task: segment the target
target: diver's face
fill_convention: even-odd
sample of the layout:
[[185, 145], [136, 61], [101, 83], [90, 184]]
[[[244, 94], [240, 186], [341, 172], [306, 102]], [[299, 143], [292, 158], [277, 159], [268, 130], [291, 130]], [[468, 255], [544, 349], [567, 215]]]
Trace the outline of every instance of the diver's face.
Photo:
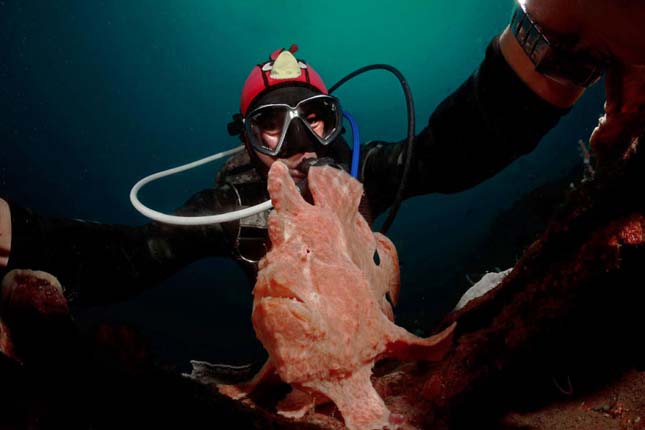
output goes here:
[[[257, 156], [268, 169], [275, 161], [279, 160], [286, 164], [289, 169], [290, 175], [295, 179], [299, 179], [304, 178], [304, 174], [298, 170], [296, 168], [305, 158], [317, 158], [316, 152], [302, 152], [296, 153], [286, 158], [281, 158], [277, 156], [273, 157], [259, 152], [254, 149], [253, 150]], [[275, 149], [278, 143], [282, 131], [281, 127], [276, 126], [272, 128], [270, 127], [262, 130], [262, 139], [267, 147], [271, 149]], [[325, 125], [323, 121], [314, 116], [308, 116], [307, 120], [312, 130], [319, 136], [323, 136]]]

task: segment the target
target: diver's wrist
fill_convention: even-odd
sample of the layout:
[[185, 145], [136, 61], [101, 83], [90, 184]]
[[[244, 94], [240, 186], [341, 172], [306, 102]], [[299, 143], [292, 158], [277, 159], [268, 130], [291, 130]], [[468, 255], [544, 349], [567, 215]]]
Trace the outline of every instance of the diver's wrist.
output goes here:
[[0, 198], [0, 267], [6, 267], [8, 263], [11, 246], [11, 215], [9, 205], [5, 200]]
[[541, 98], [553, 105], [559, 108], [569, 108], [574, 104], [584, 92], [584, 88], [577, 86], [573, 84], [554, 80], [537, 71], [533, 62], [528, 56], [508, 27], [500, 35], [499, 44], [502, 54], [509, 65], [526, 85], [536, 94]]

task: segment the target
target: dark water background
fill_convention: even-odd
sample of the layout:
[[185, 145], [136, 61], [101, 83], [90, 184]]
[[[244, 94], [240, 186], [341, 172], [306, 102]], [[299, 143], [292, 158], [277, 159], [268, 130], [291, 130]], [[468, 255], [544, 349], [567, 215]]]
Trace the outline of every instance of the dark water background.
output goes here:
[[[474, 0], [309, 2], [291, 0], [259, 1], [226, 1], [188, 0], [92, 1], [80, 0], [40, 1], [0, 0], [0, 195], [47, 215], [132, 225], [147, 222], [129, 205], [129, 188], [144, 175], [230, 148], [239, 143], [226, 133], [226, 124], [239, 107], [239, 91], [251, 67], [266, 58], [274, 49], [296, 43], [300, 45], [299, 57], [311, 62], [329, 86], [355, 68], [372, 63], [390, 63], [404, 72], [414, 93], [419, 132], [433, 109], [477, 67], [491, 38], [502, 30], [510, 17], [512, 1], [484, 2]], [[468, 285], [462, 263], [474, 257], [495, 218], [529, 190], [559, 178], [580, 162], [577, 141], [587, 139], [603, 106], [602, 86], [595, 86], [531, 155], [524, 157], [487, 182], [461, 194], [424, 196], [405, 202], [389, 235], [399, 249], [402, 268], [402, 299], [397, 318], [411, 327], [446, 313]], [[215, 258], [197, 262], [158, 287], [124, 304], [94, 308], [78, 313], [81, 321], [107, 320], [132, 322], [148, 336], [160, 358], [183, 366], [191, 358], [220, 362], [244, 362], [253, 359], [259, 348], [250, 326], [251, 288], [234, 262]], [[401, 140], [405, 134], [404, 100], [396, 81], [388, 74], [373, 72], [350, 83], [337, 92], [345, 108], [357, 117], [363, 139]], [[168, 212], [182, 203], [189, 195], [211, 184], [218, 166], [211, 165], [149, 186], [142, 194], [144, 202]], [[514, 261], [499, 261], [503, 269]]]

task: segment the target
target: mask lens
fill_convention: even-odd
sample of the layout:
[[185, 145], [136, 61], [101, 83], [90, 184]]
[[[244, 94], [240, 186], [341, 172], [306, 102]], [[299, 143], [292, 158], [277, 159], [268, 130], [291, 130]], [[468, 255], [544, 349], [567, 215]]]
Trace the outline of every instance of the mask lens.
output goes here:
[[321, 137], [326, 145], [327, 141], [334, 137], [339, 129], [341, 118], [341, 114], [340, 107], [336, 99], [331, 97], [316, 97], [302, 102], [299, 106], [298, 110], [298, 114], [303, 121], [317, 134]]
[[283, 131], [287, 115], [287, 111], [285, 107], [275, 106], [269, 106], [259, 109], [251, 114], [246, 120], [247, 133], [251, 144], [257, 148], [267, 150], [271, 152], [275, 152], [279, 151], [278, 145]]

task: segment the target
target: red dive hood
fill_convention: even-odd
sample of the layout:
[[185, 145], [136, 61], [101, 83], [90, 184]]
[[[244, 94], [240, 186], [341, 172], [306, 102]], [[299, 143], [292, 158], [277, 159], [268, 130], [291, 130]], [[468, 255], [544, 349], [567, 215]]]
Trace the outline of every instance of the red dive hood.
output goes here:
[[301, 83], [302, 85], [309, 86], [318, 91], [324, 94], [328, 94], [328, 90], [317, 72], [303, 60], [296, 59], [294, 55], [297, 50], [297, 46], [293, 45], [287, 50], [282, 48], [275, 51], [271, 54], [269, 60], [254, 67], [247, 79], [242, 90], [240, 111], [243, 116], [246, 115], [248, 108], [256, 97], [270, 88], [287, 83]]

